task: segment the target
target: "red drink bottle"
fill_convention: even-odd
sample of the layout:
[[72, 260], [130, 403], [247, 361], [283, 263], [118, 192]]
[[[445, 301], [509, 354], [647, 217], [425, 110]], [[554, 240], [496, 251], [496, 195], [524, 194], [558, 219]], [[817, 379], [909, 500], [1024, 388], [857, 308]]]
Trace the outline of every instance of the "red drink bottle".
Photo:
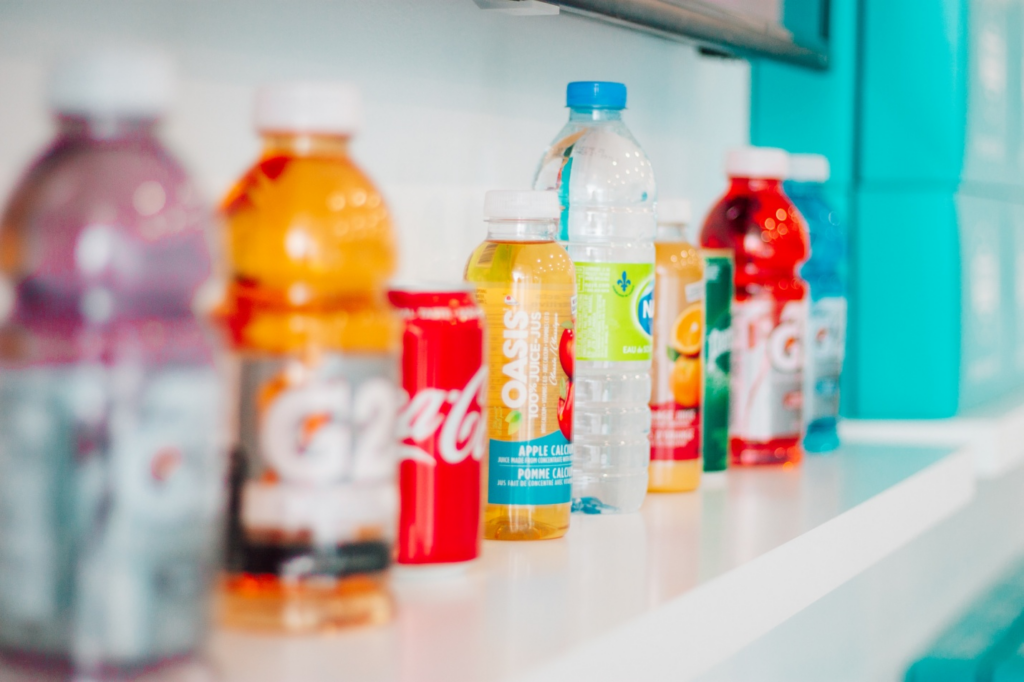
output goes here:
[[735, 295], [732, 314], [733, 339], [731, 357], [730, 449], [732, 465], [784, 464], [799, 462], [802, 454], [800, 446], [802, 405], [803, 331], [806, 321], [807, 287], [796, 271], [809, 254], [809, 244], [804, 220], [782, 191], [781, 182], [788, 172], [788, 155], [779, 149], [749, 147], [730, 151], [725, 169], [730, 178], [730, 188], [708, 214], [700, 237], [704, 248], [732, 250], [735, 260]]

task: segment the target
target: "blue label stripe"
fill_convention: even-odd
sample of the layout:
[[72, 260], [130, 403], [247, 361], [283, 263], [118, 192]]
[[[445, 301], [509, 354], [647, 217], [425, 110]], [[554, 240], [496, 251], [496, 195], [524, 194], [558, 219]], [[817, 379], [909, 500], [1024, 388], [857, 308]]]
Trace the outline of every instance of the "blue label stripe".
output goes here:
[[503, 441], [493, 439], [489, 441], [488, 503], [508, 505], [544, 505], [568, 503], [570, 499], [572, 472], [572, 444], [557, 430], [538, 439], [519, 441]]

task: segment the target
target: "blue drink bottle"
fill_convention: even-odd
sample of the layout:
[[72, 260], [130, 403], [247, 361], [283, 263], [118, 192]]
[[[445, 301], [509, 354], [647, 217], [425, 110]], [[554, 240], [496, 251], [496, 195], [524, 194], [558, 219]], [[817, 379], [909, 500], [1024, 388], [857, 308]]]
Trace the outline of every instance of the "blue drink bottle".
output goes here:
[[805, 344], [804, 397], [804, 449], [809, 453], [833, 452], [840, 445], [837, 430], [840, 379], [844, 355], [847, 305], [845, 292], [846, 242], [845, 229], [835, 213], [825, 201], [822, 184], [829, 179], [829, 163], [823, 155], [791, 155], [789, 179], [784, 183], [784, 190], [807, 221], [811, 247], [810, 259], [801, 267], [801, 275], [810, 287], [810, 305]]

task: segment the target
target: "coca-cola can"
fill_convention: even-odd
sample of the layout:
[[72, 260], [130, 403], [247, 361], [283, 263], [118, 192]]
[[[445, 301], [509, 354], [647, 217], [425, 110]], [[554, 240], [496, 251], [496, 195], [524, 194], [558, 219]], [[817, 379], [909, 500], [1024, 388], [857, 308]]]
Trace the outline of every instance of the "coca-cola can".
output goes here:
[[449, 286], [396, 284], [389, 290], [389, 299], [404, 321], [401, 374], [402, 400], [398, 423], [400, 463], [400, 514], [396, 560], [401, 564], [432, 564], [470, 561], [478, 556], [480, 544], [481, 486], [481, 463], [486, 447], [486, 427], [483, 411], [487, 385], [484, 358], [484, 320], [471, 286], [461, 283]]

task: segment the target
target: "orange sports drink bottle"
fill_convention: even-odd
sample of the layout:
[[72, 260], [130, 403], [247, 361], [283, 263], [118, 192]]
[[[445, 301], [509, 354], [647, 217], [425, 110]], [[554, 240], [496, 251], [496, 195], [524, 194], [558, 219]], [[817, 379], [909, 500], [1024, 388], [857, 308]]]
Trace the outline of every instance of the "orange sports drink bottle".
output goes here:
[[747, 147], [730, 151], [726, 164], [730, 188], [707, 215], [700, 238], [705, 249], [732, 251], [734, 258], [734, 297], [732, 309], [732, 334], [729, 433], [730, 461], [737, 465], [794, 464], [801, 460], [803, 368], [803, 341], [807, 315], [807, 285], [796, 273], [810, 251], [805, 221], [782, 190], [782, 181], [788, 173], [788, 155], [782, 149]]
[[571, 508], [574, 347], [576, 283], [574, 267], [566, 251], [555, 243], [562, 208], [554, 191], [494, 191], [486, 193], [485, 212], [488, 229], [487, 239], [472, 253], [466, 268], [465, 279], [477, 285], [477, 300], [483, 309], [488, 329], [485, 351], [488, 367], [486, 422], [488, 429], [488, 452], [485, 458], [485, 492], [484, 538], [498, 540], [538, 540], [562, 537], [569, 527]]
[[312, 632], [389, 619], [392, 606], [382, 578], [390, 560], [396, 513], [394, 446], [399, 325], [385, 299], [385, 282], [395, 267], [395, 250], [388, 212], [376, 188], [348, 157], [348, 144], [358, 119], [358, 93], [345, 85], [306, 83], [265, 87], [257, 93], [255, 119], [264, 144], [262, 155], [225, 198], [222, 208], [227, 230], [227, 291], [217, 314], [237, 360], [235, 447], [231, 466], [227, 566], [220, 596], [220, 618], [226, 626], [274, 632]]
[[655, 242], [655, 298], [653, 330], [651, 415], [651, 460], [649, 465], [648, 490], [652, 492], [685, 492], [695, 490], [699, 485], [702, 466], [700, 445], [702, 365], [701, 360], [704, 339], [703, 306], [703, 258], [684, 233], [690, 218], [690, 204], [684, 200], [663, 199], [657, 203], [657, 232]]

